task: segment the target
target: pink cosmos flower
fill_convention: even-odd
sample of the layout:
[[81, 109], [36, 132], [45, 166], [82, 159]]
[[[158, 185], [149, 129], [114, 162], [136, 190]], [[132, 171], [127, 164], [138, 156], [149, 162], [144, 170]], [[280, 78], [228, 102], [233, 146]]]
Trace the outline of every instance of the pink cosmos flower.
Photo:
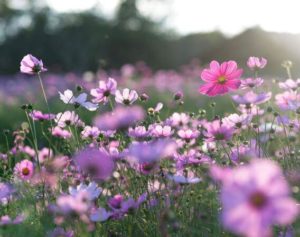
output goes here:
[[46, 70], [48, 69], [44, 68], [42, 60], [40, 60], [30, 54], [29, 54], [24, 57], [23, 58], [20, 64], [20, 71], [23, 73], [33, 75], [38, 73], [48, 71]]
[[197, 138], [199, 136], [199, 132], [196, 130], [194, 130], [187, 128], [183, 129], [180, 129], [177, 133], [179, 137], [187, 142], [191, 141], [193, 139]]
[[176, 112], [172, 114], [170, 118], [167, 119], [166, 124], [174, 127], [180, 126], [184, 126], [188, 124], [190, 120], [190, 118], [188, 114], [184, 113], [178, 113]]
[[81, 131], [81, 136], [84, 138], [98, 138], [98, 137], [100, 134], [100, 130], [96, 127], [86, 126], [82, 132]]
[[33, 120], [43, 121], [46, 120], [51, 120], [55, 118], [55, 115], [53, 114], [44, 114], [40, 111], [34, 110], [29, 114], [30, 116], [30, 118], [31, 116]]
[[237, 128], [237, 129], [244, 128], [248, 125], [249, 125], [252, 119], [252, 116], [248, 114], [244, 114], [240, 115], [236, 114], [232, 114], [228, 116], [223, 118], [222, 121], [224, 123], [229, 125], [230, 126]]
[[22, 161], [16, 164], [14, 170], [15, 175], [21, 179], [23, 180], [27, 180], [31, 179], [34, 173], [34, 166], [32, 162], [28, 160], [22, 160]]
[[171, 127], [167, 125], [165, 126], [158, 124], [151, 124], [148, 129], [150, 132], [152, 136], [157, 137], [168, 137], [172, 135], [173, 133], [172, 129]]
[[247, 66], [252, 70], [262, 69], [266, 66], [267, 62], [268, 61], [264, 58], [260, 58], [256, 57], [251, 56], [253, 57], [249, 57], [248, 61], [247, 62]]
[[279, 88], [287, 90], [295, 90], [299, 87], [300, 83], [300, 79], [298, 79], [295, 81], [291, 79], [288, 79], [284, 82], [280, 82], [278, 83], [279, 87]]
[[134, 103], [138, 98], [138, 93], [134, 90], [130, 90], [127, 88], [125, 88], [122, 92], [119, 90], [116, 91], [115, 96], [115, 101], [118, 103], [126, 105], [130, 105]]
[[105, 103], [107, 102], [110, 95], [114, 95], [116, 93], [117, 83], [113, 78], [108, 78], [108, 80], [106, 81], [100, 81], [99, 84], [99, 88], [91, 89], [90, 94], [94, 97], [95, 97], [92, 101], [95, 103], [99, 103], [103, 102]]
[[247, 78], [243, 80], [241, 80], [241, 87], [239, 88], [244, 89], [252, 89], [256, 87], [258, 87], [262, 85], [264, 81], [262, 78]]
[[200, 87], [199, 92], [206, 95], [211, 96], [221, 95], [225, 94], [230, 91], [238, 89], [240, 86], [241, 82], [239, 79], [243, 72], [243, 70], [237, 68], [237, 63], [234, 61], [223, 62], [221, 65], [216, 61], [211, 61], [209, 69], [204, 69], [202, 72], [201, 77], [205, 84]]
[[253, 160], [249, 165], [243, 166], [230, 170], [224, 170], [224, 172], [219, 172], [222, 178], [217, 180], [222, 181], [221, 196], [221, 200], [223, 208], [222, 213], [222, 222], [227, 229], [239, 235], [250, 237], [268, 237], [272, 235], [271, 225], [287, 225], [293, 223], [299, 212], [296, 201], [290, 197], [290, 192], [288, 184], [283, 175], [281, 168], [271, 160], [259, 160]]
[[206, 132], [204, 132], [205, 137], [206, 135], [206, 139], [208, 142], [219, 141], [227, 141], [231, 139], [234, 133], [234, 131], [233, 127], [228, 124], [222, 124], [222, 122], [218, 120], [214, 120], [216, 121], [208, 122], [206, 125]]
[[294, 91], [285, 91], [284, 93], [278, 94], [275, 97], [275, 102], [280, 109], [284, 111], [289, 110], [295, 110], [299, 108], [300, 104], [300, 94], [296, 94], [298, 93]]
[[129, 136], [134, 138], [137, 139], [141, 139], [147, 137], [149, 134], [149, 130], [148, 132], [145, 126], [138, 126], [134, 128], [130, 127], [128, 130], [128, 134]]
[[52, 127], [51, 133], [53, 136], [58, 137], [65, 139], [71, 138], [72, 136], [72, 134], [67, 130], [61, 128], [57, 126], [53, 128]]

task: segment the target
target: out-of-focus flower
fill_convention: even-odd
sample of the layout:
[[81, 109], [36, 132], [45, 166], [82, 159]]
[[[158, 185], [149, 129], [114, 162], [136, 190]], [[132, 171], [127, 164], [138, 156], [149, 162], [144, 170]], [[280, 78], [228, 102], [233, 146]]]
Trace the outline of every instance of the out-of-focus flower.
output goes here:
[[93, 180], [98, 181], [104, 180], [108, 179], [111, 175], [113, 171], [115, 166], [113, 161], [111, 157], [110, 157], [105, 153], [95, 148], [87, 148], [83, 150], [82, 150], [75, 155], [74, 159], [79, 168], [85, 173], [90, 176]]
[[127, 88], [126, 88], [121, 92], [120, 90], [116, 90], [115, 97], [115, 101], [118, 103], [126, 105], [130, 105], [134, 103], [138, 98], [138, 93], [134, 90], [130, 90]]
[[55, 121], [59, 127], [63, 128], [67, 126], [72, 125], [76, 126], [80, 124], [81, 124], [81, 122], [77, 114], [73, 111], [66, 111], [62, 113], [58, 113], [56, 116]]
[[298, 93], [294, 91], [285, 91], [284, 93], [278, 94], [275, 97], [275, 102], [280, 109], [284, 111], [289, 110], [297, 110], [300, 106], [300, 94], [296, 94]]
[[24, 215], [19, 215], [14, 219], [10, 219], [12, 218], [7, 215], [3, 216], [1, 216], [0, 219], [0, 226], [15, 225], [22, 223], [24, 220]]
[[46, 70], [48, 69], [44, 68], [42, 60], [40, 60], [30, 54], [24, 56], [20, 64], [20, 71], [23, 73], [33, 75], [38, 73], [48, 71]]
[[262, 78], [247, 78], [243, 80], [241, 80], [241, 84], [240, 88], [243, 89], [252, 89], [256, 87], [258, 87], [262, 85], [264, 81]]
[[74, 232], [72, 230], [68, 230], [66, 231], [61, 227], [56, 227], [54, 230], [48, 233], [47, 237], [74, 237]]
[[172, 128], [170, 126], [166, 125], [165, 126], [158, 124], [151, 124], [148, 129], [149, 130], [151, 135], [155, 137], [168, 137], [172, 135], [173, 133]]
[[260, 109], [257, 105], [253, 104], [241, 104], [238, 106], [238, 110], [243, 114], [245, 114], [255, 116], [264, 114], [264, 110]]
[[94, 124], [101, 130], [107, 131], [108, 130], [114, 130], [123, 128], [127, 128], [133, 125], [137, 122], [143, 119], [145, 115], [144, 110], [140, 107], [136, 106], [132, 106], [134, 107], [118, 107], [111, 112], [108, 112], [104, 114], [97, 116], [94, 121]]
[[90, 217], [90, 220], [94, 222], [103, 222], [107, 220], [112, 216], [112, 212], [109, 212], [104, 208], [101, 207], [95, 210], [92, 210]]
[[167, 175], [167, 177], [170, 181], [171, 180], [176, 183], [183, 184], [192, 184], [197, 183], [201, 181], [201, 178], [196, 177], [194, 173], [191, 171], [184, 172], [183, 170], [178, 170], [175, 175]]
[[256, 105], [264, 103], [269, 100], [271, 99], [272, 93], [272, 92], [256, 94], [252, 91], [250, 91], [243, 95], [233, 95], [232, 98], [236, 103], [241, 104], [254, 104]]
[[95, 97], [92, 101], [95, 103], [99, 103], [103, 102], [105, 103], [107, 102], [110, 95], [114, 95], [116, 93], [117, 83], [113, 78], [108, 78], [108, 80], [106, 81], [100, 81], [99, 84], [99, 88], [91, 89], [90, 94], [94, 97]]
[[262, 57], [263, 58], [253, 57], [254, 56], [250, 57], [249, 58], [247, 62], [247, 66], [252, 70], [255, 70], [262, 69], [266, 66], [267, 62], [267, 60], [266, 59]]
[[263, 237], [271, 236], [271, 225], [284, 225], [291, 224], [297, 216], [299, 212], [296, 201], [291, 198], [288, 184], [284, 178], [283, 174], [279, 166], [271, 160], [254, 160], [248, 165], [236, 168], [226, 172], [221, 180], [222, 184], [221, 193], [221, 200], [223, 208], [222, 213], [222, 222], [226, 228], [237, 234], [249, 237]]
[[39, 161], [40, 163], [44, 163], [46, 159], [47, 160], [50, 160], [53, 156], [53, 151], [50, 149], [46, 147], [43, 148], [43, 149], [39, 151], [38, 156]]
[[75, 106], [76, 107], [81, 106], [85, 108], [90, 111], [94, 111], [97, 110], [98, 106], [99, 105], [87, 101], [87, 95], [86, 93], [82, 93], [76, 97], [74, 95], [72, 91], [70, 90], [65, 90], [64, 93], [59, 92], [60, 98], [65, 104], [74, 104]]
[[237, 114], [232, 114], [228, 116], [223, 118], [222, 121], [223, 123], [228, 124], [228, 125], [239, 129], [239, 128], [243, 128], [248, 125], [249, 125], [252, 119], [252, 115], [246, 114], [239, 115]]
[[131, 165], [138, 170], [146, 174], [151, 172], [156, 166], [160, 159], [165, 158], [171, 156], [176, 152], [177, 146], [175, 142], [171, 140], [167, 139], [160, 139], [160, 140], [148, 142], [139, 142], [130, 144], [129, 148], [124, 154]]
[[99, 137], [100, 133], [100, 131], [97, 127], [85, 126], [83, 131], [81, 133], [82, 137], [85, 138], [91, 138], [95, 139]]
[[76, 196], [79, 192], [84, 192], [88, 193], [88, 198], [91, 202], [92, 201], [98, 198], [102, 191], [102, 189], [98, 187], [98, 185], [94, 182], [92, 182], [87, 185], [82, 183], [80, 184], [75, 188], [73, 187], [69, 187], [69, 192], [72, 196]]
[[43, 121], [46, 120], [52, 120], [56, 117], [55, 116], [54, 114], [44, 114], [40, 111], [34, 110], [30, 113], [29, 112], [29, 116], [32, 117], [33, 120]]
[[22, 160], [22, 161], [16, 164], [14, 170], [15, 175], [19, 178], [23, 180], [27, 180], [31, 179], [34, 173], [34, 166], [32, 162], [28, 160]]
[[189, 129], [180, 129], [177, 133], [180, 138], [185, 140], [187, 141], [191, 141], [193, 139], [197, 138], [199, 136], [199, 132], [195, 130]]
[[141, 139], [147, 137], [149, 134], [149, 130], [148, 132], [145, 126], [138, 126], [134, 128], [129, 127], [131, 128], [128, 129], [128, 134], [129, 136], [134, 138], [137, 139]]
[[125, 214], [130, 213], [134, 211], [146, 200], [147, 196], [147, 194], [145, 193], [140, 196], [136, 202], [132, 197], [131, 199], [131, 197], [125, 200], [123, 196], [119, 194], [118, 194], [114, 196], [108, 200], [108, 205], [112, 210], [111, 216], [115, 219], [119, 219], [123, 217]]
[[61, 128], [57, 126], [53, 128], [52, 127], [51, 133], [53, 136], [58, 137], [65, 139], [71, 138], [72, 136], [72, 134], [67, 130]]
[[1, 182], [0, 185], [0, 203], [6, 205], [11, 197], [11, 196], [14, 192], [14, 190], [10, 184], [4, 183]]
[[207, 122], [206, 127], [207, 130], [203, 133], [205, 136], [207, 141], [211, 142], [218, 141], [227, 141], [231, 139], [233, 135], [234, 131], [233, 127], [228, 125], [229, 124], [222, 124], [221, 121], [217, 120], [215, 120], [211, 122]]
[[176, 113], [173, 113], [171, 117], [167, 119], [166, 124], [167, 124], [174, 127], [180, 126], [184, 126], [188, 124], [190, 120], [189, 114], [188, 116], [186, 113], [180, 113], [174, 112]]
[[279, 87], [279, 88], [287, 90], [295, 90], [299, 87], [300, 83], [300, 79], [298, 79], [295, 81], [291, 79], [288, 79], [284, 82], [280, 82], [278, 83]]
[[200, 87], [199, 92], [206, 95], [211, 96], [222, 95], [227, 93], [227, 92], [235, 90], [239, 88], [241, 83], [239, 79], [243, 72], [243, 70], [237, 68], [237, 63], [234, 61], [223, 62], [221, 65], [216, 61], [212, 61], [210, 64], [210, 69], [204, 69], [201, 75], [202, 80], [206, 83]]

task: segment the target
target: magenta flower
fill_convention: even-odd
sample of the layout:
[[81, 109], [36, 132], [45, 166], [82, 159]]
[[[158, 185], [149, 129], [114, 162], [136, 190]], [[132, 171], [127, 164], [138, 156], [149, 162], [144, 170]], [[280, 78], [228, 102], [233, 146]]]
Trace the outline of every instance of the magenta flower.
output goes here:
[[110, 95], [114, 95], [116, 93], [117, 83], [113, 78], [107, 78], [109, 79], [105, 82], [106, 81], [100, 81], [99, 84], [99, 88], [91, 89], [90, 94], [94, 97], [95, 97], [92, 101], [95, 103], [101, 103], [101, 102], [105, 103], [107, 102]]
[[115, 101], [118, 103], [126, 105], [130, 105], [134, 103], [138, 98], [138, 93], [134, 90], [130, 90], [127, 88], [125, 88], [122, 92], [119, 90], [116, 91], [115, 96]]
[[296, 202], [290, 196], [290, 192], [288, 184], [283, 175], [282, 171], [278, 165], [272, 161], [268, 160], [254, 160], [248, 165], [239, 167], [230, 171], [219, 173], [224, 176], [221, 180], [222, 184], [221, 193], [221, 200], [223, 208], [222, 213], [222, 221], [225, 227], [238, 235], [242, 235], [248, 237], [270, 237], [272, 232], [271, 225], [284, 225], [291, 224], [295, 219], [299, 212]]
[[204, 132], [205, 138], [206, 136], [206, 141], [210, 142], [219, 141], [227, 141], [231, 139], [234, 133], [234, 129], [233, 127], [228, 125], [229, 124], [222, 124], [221, 121], [217, 120], [213, 121], [206, 124], [206, 131]]
[[241, 82], [239, 79], [242, 74], [243, 70], [237, 68], [237, 63], [234, 61], [223, 62], [221, 65], [216, 61], [211, 61], [209, 69], [204, 69], [202, 72], [201, 77], [205, 84], [200, 87], [199, 92], [206, 95], [211, 96], [221, 95], [225, 94], [230, 91], [238, 89], [240, 86]]
[[20, 64], [20, 71], [23, 73], [33, 75], [38, 73], [48, 71], [46, 70], [48, 69], [44, 68], [42, 60], [39, 60], [35, 57], [30, 54], [29, 54], [24, 57], [23, 58]]
[[108, 179], [111, 175], [113, 171], [115, 166], [113, 161], [111, 157], [109, 157], [106, 153], [95, 148], [87, 148], [83, 150], [76, 154], [74, 159], [76, 163], [80, 169], [82, 171], [91, 177], [93, 180], [98, 181], [104, 180]]
[[16, 164], [14, 170], [15, 175], [19, 178], [23, 180], [27, 180], [31, 179], [34, 173], [34, 166], [32, 162], [28, 160], [22, 160], [22, 161]]
[[267, 62], [268, 61], [264, 58], [260, 58], [256, 57], [251, 56], [253, 57], [249, 57], [248, 62], [247, 60], [247, 65], [251, 70], [255, 70], [262, 69], [266, 66]]

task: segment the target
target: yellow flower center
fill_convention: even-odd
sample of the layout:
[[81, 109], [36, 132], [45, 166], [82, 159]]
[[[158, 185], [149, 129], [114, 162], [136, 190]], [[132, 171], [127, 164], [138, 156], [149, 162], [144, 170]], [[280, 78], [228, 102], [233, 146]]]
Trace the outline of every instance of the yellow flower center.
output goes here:
[[221, 84], [224, 84], [226, 81], [227, 80], [225, 76], [221, 76], [218, 78], [218, 82]]

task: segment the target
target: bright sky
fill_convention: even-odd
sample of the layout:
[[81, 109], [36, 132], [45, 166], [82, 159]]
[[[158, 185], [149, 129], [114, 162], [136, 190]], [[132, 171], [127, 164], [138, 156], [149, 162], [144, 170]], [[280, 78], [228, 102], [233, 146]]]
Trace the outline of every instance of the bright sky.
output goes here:
[[[139, 6], [140, 10], [144, 13], [156, 19], [160, 19], [164, 16], [168, 16], [166, 25], [183, 34], [194, 32], [218, 30], [231, 35], [241, 32], [243, 29], [254, 26], [259, 26], [266, 30], [271, 31], [281, 32], [300, 33], [300, 1], [296, 0], [204, 0], [144, 0]], [[57, 11], [79, 11], [86, 10], [96, 5], [101, 9], [102, 13], [108, 17], [112, 17], [120, 0], [47, 0], [48, 4]]]

